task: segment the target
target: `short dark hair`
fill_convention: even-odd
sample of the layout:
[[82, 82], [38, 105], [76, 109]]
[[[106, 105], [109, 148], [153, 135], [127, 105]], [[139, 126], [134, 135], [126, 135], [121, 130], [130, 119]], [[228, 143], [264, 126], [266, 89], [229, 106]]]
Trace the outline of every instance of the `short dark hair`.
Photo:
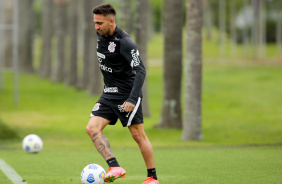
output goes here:
[[111, 15], [115, 16], [116, 14], [116, 12], [114, 8], [111, 4], [105, 3], [106, 4], [102, 4], [97, 6], [93, 9], [93, 14], [103, 14], [104, 16]]

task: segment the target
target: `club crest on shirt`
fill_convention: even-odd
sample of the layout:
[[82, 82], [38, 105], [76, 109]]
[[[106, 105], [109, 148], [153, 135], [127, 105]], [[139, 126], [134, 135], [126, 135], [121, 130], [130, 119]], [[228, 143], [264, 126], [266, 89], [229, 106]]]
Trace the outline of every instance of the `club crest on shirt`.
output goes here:
[[96, 103], [95, 106], [94, 106], [92, 111], [96, 111], [99, 110], [99, 106], [102, 105], [100, 103]]
[[115, 51], [116, 44], [113, 42], [109, 42], [109, 44], [108, 49], [111, 53]]

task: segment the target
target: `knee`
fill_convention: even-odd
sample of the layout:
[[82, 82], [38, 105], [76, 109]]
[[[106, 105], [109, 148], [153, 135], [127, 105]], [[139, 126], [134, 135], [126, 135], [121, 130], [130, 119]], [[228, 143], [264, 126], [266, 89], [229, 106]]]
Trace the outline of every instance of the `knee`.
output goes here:
[[145, 140], [145, 136], [139, 133], [132, 133], [132, 136], [133, 138], [138, 144], [143, 142]]
[[137, 143], [140, 142], [140, 138], [139, 134], [135, 133], [132, 133], [132, 136], [133, 138]]
[[86, 127], [86, 132], [87, 132], [89, 136], [91, 136], [96, 132], [97, 132], [96, 128], [89, 123], [88, 123]]
[[88, 123], [86, 127], [86, 131], [89, 135], [90, 134], [92, 130], [91, 131], [91, 127]]

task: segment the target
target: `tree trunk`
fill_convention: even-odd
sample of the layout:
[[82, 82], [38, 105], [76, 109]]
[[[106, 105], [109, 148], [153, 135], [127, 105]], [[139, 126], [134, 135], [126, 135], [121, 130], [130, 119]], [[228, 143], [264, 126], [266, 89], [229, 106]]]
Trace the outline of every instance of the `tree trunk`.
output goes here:
[[236, 55], [236, 44], [237, 46], [236, 42], [237, 38], [236, 37], [236, 28], [235, 24], [236, 14], [236, 5], [235, 0], [230, 0], [230, 30], [231, 38], [230, 45], [230, 49], [232, 56], [232, 57], [236, 57], [237, 53]]
[[[3, 70], [4, 66], [4, 49], [3, 49], [5, 45], [5, 43], [6, 42], [2, 41], [0, 43], [0, 91], [1, 93], [4, 89], [4, 68]], [[5, 6], [5, 1], [0, 1], [0, 25], [4, 25], [5, 23], [5, 8], [4, 4]], [[2, 28], [0, 28], [0, 40], [4, 40], [4, 31], [6, 31]]]
[[220, 0], [219, 3], [219, 30], [220, 28], [219, 35], [219, 41], [220, 57], [224, 57], [226, 56], [225, 52], [226, 52], [225, 46], [226, 48], [225, 42], [226, 26], [226, 0]]
[[83, 29], [84, 38], [83, 43], [83, 69], [82, 78], [78, 87], [80, 88], [78, 89], [86, 89], [89, 82], [89, 71], [90, 57], [89, 55], [91, 51], [89, 47], [90, 45], [90, 40], [89, 40], [91, 32], [95, 29], [93, 29], [93, 24], [91, 24], [91, 23], [93, 19], [93, 13], [91, 12], [91, 8], [92, 8], [94, 3], [90, 3], [94, 1], [87, 0], [83, 0], [83, 8], [84, 12], [83, 17], [84, 22]]
[[202, 74], [202, 33], [201, 35], [202, 27], [203, 16], [202, 7], [202, 1], [196, 0], [188, 0], [187, 3], [186, 29], [186, 37], [187, 35], [186, 44], [185, 71], [185, 102], [186, 106], [184, 111], [185, 113], [183, 127], [183, 131], [182, 140], [202, 140], [202, 130], [201, 126], [202, 122], [201, 107], [201, 98]]
[[43, 6], [42, 25], [42, 43], [43, 41], [42, 50], [42, 54], [40, 68], [40, 76], [45, 78], [49, 78], [51, 75], [51, 64], [52, 60], [51, 47], [53, 31], [54, 27], [53, 26], [53, 19], [52, 15], [53, 11], [53, 1], [48, 0], [44, 0], [43, 2]]
[[[7, 29], [4, 31], [5, 35], [3, 39], [4, 43], [4, 49], [3, 47], [4, 53], [4, 66], [7, 67], [12, 67], [12, 33], [11, 29]], [[5, 6], [3, 7], [5, 8], [4, 12], [5, 16], [4, 15], [5, 20], [5, 24], [10, 25], [12, 26], [13, 22], [13, 1], [9, 0], [5, 0], [4, 3]]]
[[175, 1], [168, 0], [164, 0], [164, 34], [165, 38], [164, 59], [164, 71], [163, 75], [164, 79], [164, 94], [160, 122], [155, 126], [158, 128], [181, 128], [182, 126], [181, 97], [181, 88], [182, 66], [182, 35], [183, 5], [183, 0], [173, 0]]
[[212, 10], [210, 6], [209, 0], [203, 0], [204, 14], [204, 23], [206, 31], [206, 38], [207, 40], [211, 40], [212, 38], [212, 29], [213, 27]]
[[98, 61], [96, 47], [97, 49], [97, 34], [95, 28], [94, 30], [93, 16], [92, 9], [96, 6], [102, 3], [102, 0], [95, 0], [92, 8], [88, 10], [92, 15], [91, 21], [88, 22], [88, 24], [93, 25], [92, 30], [88, 39], [90, 40], [90, 50], [89, 57], [90, 59], [89, 76], [88, 93], [91, 95], [97, 95], [102, 93], [102, 79]]
[[[139, 52], [145, 67], [147, 68], [147, 47], [148, 29], [149, 31], [148, 25], [149, 21], [148, 23], [149, 17], [148, 19], [149, 14], [148, 9], [149, 11], [149, 4], [148, 0], [137, 0], [136, 5], [136, 23], [135, 27], [136, 33], [136, 43], [138, 47]], [[143, 113], [146, 117], [150, 117], [150, 111], [148, 101], [148, 90], [147, 85], [148, 87], [147, 81], [147, 77], [144, 82], [142, 91], [143, 93], [143, 102], [142, 100]]]
[[[282, 18], [281, 13], [277, 16], [276, 25], [277, 23], [276, 28], [276, 36], [277, 52], [278, 56], [280, 56], [281, 61], [282, 59], [282, 54], [281, 52], [282, 48], [281, 44], [282, 40]], [[282, 10], [280, 9], [282, 9], [281, 5], [282, 5], [281, 1], [277, 2], [278, 5], [277, 6], [277, 12], [281, 12]]]
[[259, 3], [259, 39], [258, 37], [259, 43], [259, 54], [260, 58], [264, 58], [266, 54], [265, 46], [266, 44], [266, 22], [265, 5], [265, 0], [260, 0]]
[[[246, 57], [248, 54], [249, 37], [248, 28], [245, 24], [245, 26], [242, 31], [243, 31], [243, 42], [244, 46], [243, 51], [243, 55]], [[243, 2], [244, 9], [248, 9], [247, 8], [249, 5], [248, 0], [242, 0]], [[246, 11], [244, 11], [244, 16], [246, 20], [248, 19]]]
[[70, 3], [70, 10], [71, 8], [70, 16], [71, 20], [70, 21], [70, 37], [71, 41], [70, 46], [70, 56], [69, 60], [70, 60], [67, 80], [67, 84], [71, 86], [76, 86], [77, 84], [77, 61], [77, 53], [78, 27], [77, 25], [78, 21], [78, 1], [76, 0], [71, 0]]
[[33, 45], [33, 30], [34, 32], [33, 23], [34, 14], [33, 9], [33, 0], [20, 0], [19, 3], [19, 26], [21, 30], [19, 32], [19, 49], [20, 67], [20, 71], [25, 72], [34, 72], [33, 61], [32, 53]]
[[119, 17], [119, 27], [125, 31], [129, 34], [131, 33], [131, 15], [131, 0], [119, 0], [118, 7], [119, 5], [118, 19]]
[[258, 43], [259, 27], [259, 13], [260, 15], [259, 8], [259, 4], [258, 0], [252, 0], [253, 14], [253, 18], [252, 35], [253, 57], [255, 59], [259, 58], [258, 57], [258, 45], [259, 41]]
[[66, 26], [67, 28], [67, 1], [65, 0], [54, 0], [56, 7], [56, 28], [57, 42], [56, 67], [54, 71], [54, 75], [53, 80], [55, 82], [61, 82], [64, 80], [65, 76], [65, 37], [67, 33]]

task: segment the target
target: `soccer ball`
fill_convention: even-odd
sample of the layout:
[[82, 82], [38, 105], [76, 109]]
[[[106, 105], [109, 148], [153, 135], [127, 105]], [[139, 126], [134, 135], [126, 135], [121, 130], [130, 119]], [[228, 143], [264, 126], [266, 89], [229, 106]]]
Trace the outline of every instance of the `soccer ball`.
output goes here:
[[104, 179], [106, 174], [104, 168], [97, 164], [89, 164], [82, 170], [81, 175], [81, 180], [83, 184], [104, 184]]
[[29, 153], [36, 153], [40, 151], [43, 147], [43, 143], [40, 137], [34, 134], [30, 134], [25, 137], [23, 141], [22, 146], [25, 151]]

